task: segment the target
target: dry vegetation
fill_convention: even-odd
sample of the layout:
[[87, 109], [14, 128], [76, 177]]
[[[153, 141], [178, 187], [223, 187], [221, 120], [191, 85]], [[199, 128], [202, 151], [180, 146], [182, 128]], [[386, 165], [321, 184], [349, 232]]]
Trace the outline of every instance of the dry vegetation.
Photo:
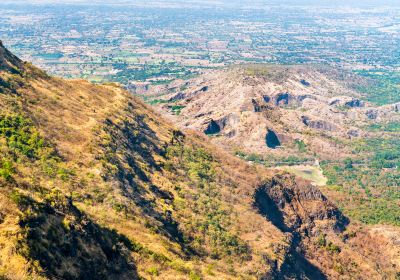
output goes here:
[[[115, 85], [96, 86], [84, 81], [66, 81], [54, 78], [4, 52], [0, 44], [0, 78], [0, 150], [0, 279], [260, 279], [281, 278], [294, 276], [306, 279], [314, 275], [301, 267], [305, 254], [309, 257], [315, 270], [334, 279], [350, 271], [342, 258], [336, 257], [339, 249], [330, 241], [340, 236], [331, 225], [336, 223], [336, 216], [328, 213], [339, 211], [306, 182], [299, 181], [289, 175], [274, 175], [259, 167], [252, 166], [213, 147], [200, 135], [180, 132], [141, 102]], [[395, 270], [383, 260], [370, 257], [367, 262], [375, 262], [377, 267], [362, 267], [366, 263], [360, 258], [355, 259], [354, 275], [368, 275], [375, 279], [381, 274], [393, 279]], [[273, 213], [285, 216], [286, 228], [296, 219], [302, 227], [290, 226], [290, 230], [284, 229], [258, 207], [255, 201], [256, 191], [260, 186], [275, 207]], [[320, 242], [320, 248], [315, 249], [312, 244], [320, 237], [314, 226], [328, 234], [329, 240]], [[351, 245], [340, 240], [341, 251], [355, 257]], [[284, 209], [275, 199], [294, 194], [293, 202], [288, 200]], [[269, 182], [276, 182], [276, 193], [268, 193]], [[339, 259], [340, 268], [330, 269], [332, 259]], [[296, 252], [297, 248], [303, 248], [299, 260]], [[387, 255], [399, 257], [388, 249]]]

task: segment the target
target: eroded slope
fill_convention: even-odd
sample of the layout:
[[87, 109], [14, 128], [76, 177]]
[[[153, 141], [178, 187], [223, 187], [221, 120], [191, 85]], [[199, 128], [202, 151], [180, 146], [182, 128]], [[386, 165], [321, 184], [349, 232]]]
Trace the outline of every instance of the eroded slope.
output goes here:
[[[115, 85], [96, 86], [84, 81], [66, 81], [48, 76], [41, 71], [13, 57], [16, 61], [6, 58], [8, 67], [1, 68], [0, 76], [3, 81], [0, 90], [0, 235], [0, 277], [7, 279], [184, 279], [310, 279], [362, 277], [366, 275], [373, 279], [394, 278], [398, 265], [398, 252], [393, 251], [398, 236], [395, 229], [392, 235], [377, 237], [376, 232], [361, 227], [356, 233], [348, 232], [347, 220], [341, 215], [339, 210], [316, 189], [292, 176], [273, 174], [263, 168], [249, 165], [212, 146], [203, 136], [179, 131], [138, 100]], [[380, 241], [381, 251], [361, 246], [362, 241], [372, 243]], [[343, 261], [346, 257], [353, 259], [352, 263]], [[391, 261], [384, 260], [386, 255], [391, 256]], [[7, 53], [0, 44], [1, 54]], [[262, 203], [266, 199], [268, 208]]]

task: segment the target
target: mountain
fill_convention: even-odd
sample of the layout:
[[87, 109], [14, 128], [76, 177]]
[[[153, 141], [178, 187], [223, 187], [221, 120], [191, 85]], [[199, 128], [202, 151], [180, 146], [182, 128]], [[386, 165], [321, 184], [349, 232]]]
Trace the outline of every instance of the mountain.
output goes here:
[[[235, 66], [226, 69], [209, 71], [202, 75], [186, 80], [177, 80], [165, 85], [150, 86], [148, 91], [142, 94], [147, 102], [153, 105], [182, 129], [191, 129], [207, 135], [211, 141], [229, 152], [247, 160], [278, 169], [282, 169], [311, 180], [351, 217], [368, 224], [389, 224], [400, 226], [398, 215], [400, 208], [397, 189], [400, 184], [400, 121], [400, 103], [391, 104], [389, 95], [377, 87], [376, 81], [339, 69], [314, 65], [292, 65], [284, 66], [259, 64]], [[378, 106], [370, 100], [369, 92], [380, 92], [380, 98], [387, 104]], [[140, 88], [135, 91], [140, 94]]]
[[387, 120], [398, 121], [400, 104], [395, 104], [378, 108], [362, 100], [363, 96], [354, 88], [361, 85], [368, 86], [368, 81], [352, 74], [321, 66], [290, 66], [250, 65], [215, 71], [187, 81], [175, 82], [162, 98], [180, 107], [179, 114], [173, 111], [174, 107], [159, 101], [160, 106], [180, 127], [198, 130], [210, 135], [215, 135], [214, 142], [232, 150], [240, 150], [247, 153], [291, 154], [297, 150], [298, 141], [304, 142], [312, 153], [316, 153], [323, 158], [337, 158], [338, 154], [345, 154], [349, 152], [344, 145], [338, 145], [336, 139], [350, 139], [365, 136], [366, 132], [361, 128], [377, 120]]
[[352, 222], [311, 183], [284, 172], [271, 171], [259, 166], [252, 165], [217, 148], [203, 135], [178, 129], [136, 98], [115, 84], [95, 85], [82, 80], [64, 80], [53, 77], [14, 56], [0, 44], [0, 150], [0, 279], [351, 279], [395, 279], [400, 263], [398, 228], [386, 226], [366, 226]]

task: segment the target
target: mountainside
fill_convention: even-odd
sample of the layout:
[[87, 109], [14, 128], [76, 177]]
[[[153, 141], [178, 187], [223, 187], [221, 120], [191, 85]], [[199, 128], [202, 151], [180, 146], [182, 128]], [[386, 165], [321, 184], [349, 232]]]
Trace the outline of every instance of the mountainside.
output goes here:
[[[231, 153], [247, 160], [290, 172], [311, 180], [344, 209], [348, 215], [361, 221], [372, 224], [386, 223], [400, 226], [399, 212], [400, 206], [398, 188], [400, 184], [400, 103], [378, 106], [368, 101], [370, 97], [359, 89], [366, 88], [374, 94], [375, 87], [374, 81], [339, 69], [333, 69], [326, 66], [304, 65], [282, 66], [281, 65], [241, 65], [222, 70], [216, 70], [188, 80], [177, 80], [167, 85], [150, 88], [143, 98], [155, 106], [182, 129], [193, 129], [209, 136], [210, 140]], [[381, 92], [380, 100], [392, 100]]]
[[[303, 141], [311, 151], [321, 155], [325, 158], [336, 158], [338, 154], [344, 154], [349, 151], [337, 142], [335, 138], [356, 138], [366, 135], [362, 127], [370, 124], [372, 120], [386, 120], [399, 121], [400, 104], [377, 107], [362, 100], [363, 96], [354, 88], [368, 85], [368, 81], [358, 76], [321, 66], [293, 66], [249, 65], [235, 67], [225, 70], [214, 71], [187, 81], [176, 82], [170, 85], [161, 98], [181, 107], [177, 116], [175, 108], [160, 102], [160, 106], [182, 127], [202, 131], [206, 134], [217, 136], [212, 141], [234, 149], [250, 153], [262, 153], [283, 154], [285, 150], [288, 154], [297, 149], [296, 142]], [[283, 147], [277, 153], [273, 150], [278, 147]]]
[[0, 42], [0, 279], [396, 279], [400, 267], [399, 232], [395, 227], [368, 227], [352, 223], [315, 187], [308, 182], [283, 172], [273, 172], [260, 166], [253, 166], [211, 145], [205, 137], [191, 132], [182, 132], [156, 114], [146, 105], [116, 85], [94, 85], [82, 80], [64, 80], [52, 77], [9, 53]]

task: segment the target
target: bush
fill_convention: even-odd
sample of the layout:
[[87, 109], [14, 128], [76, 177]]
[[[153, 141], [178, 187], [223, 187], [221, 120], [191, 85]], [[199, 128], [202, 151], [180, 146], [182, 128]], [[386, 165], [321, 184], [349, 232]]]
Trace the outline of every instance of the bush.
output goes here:
[[13, 165], [11, 161], [5, 159], [1, 159], [0, 162], [0, 177], [1, 177], [8, 181], [9, 180], [13, 177], [11, 176], [15, 173]]
[[38, 159], [41, 155], [40, 153], [41, 149], [45, 147], [44, 139], [40, 137], [39, 133], [33, 125], [26, 119], [20, 115], [16, 115], [6, 115], [0, 116], [0, 136], [6, 137], [6, 142], [8, 147], [14, 152], [18, 152], [30, 158]]

